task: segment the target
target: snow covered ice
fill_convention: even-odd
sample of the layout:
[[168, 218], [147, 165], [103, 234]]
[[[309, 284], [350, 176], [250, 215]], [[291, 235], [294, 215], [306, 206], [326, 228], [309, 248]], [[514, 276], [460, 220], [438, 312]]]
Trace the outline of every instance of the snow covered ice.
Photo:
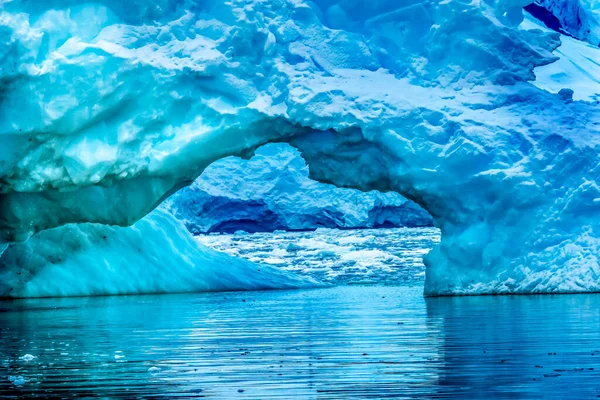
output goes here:
[[[208, 165], [229, 155], [250, 157], [255, 148], [271, 142], [286, 142], [299, 149], [313, 179], [343, 187], [397, 192], [428, 210], [442, 234], [442, 241], [426, 257], [426, 295], [599, 291], [600, 217], [599, 110], [596, 98], [600, 88], [595, 76], [581, 72], [600, 58], [600, 50], [588, 46], [582, 54], [561, 35], [526, 23], [522, 7], [532, 2], [525, 0], [422, 0], [361, 2], [282, 0], [248, 2], [154, 0], [130, 2], [107, 0], [83, 4], [74, 0], [34, 1], [14, 0], [0, 4], [0, 102], [0, 241], [29, 249], [53, 228], [72, 223], [93, 223], [129, 226], [144, 217], [175, 191], [193, 182]], [[536, 86], [536, 72], [557, 63], [580, 66], [579, 73], [548, 71]], [[66, 293], [77, 293], [77, 279], [49, 281]], [[584, 37], [565, 24], [572, 35], [595, 45], [593, 35]], [[36, 275], [39, 289], [44, 287], [42, 275]], [[130, 256], [134, 249], [114, 249]], [[596, 14], [587, 13], [590, 28]], [[563, 87], [574, 90], [572, 100]]]

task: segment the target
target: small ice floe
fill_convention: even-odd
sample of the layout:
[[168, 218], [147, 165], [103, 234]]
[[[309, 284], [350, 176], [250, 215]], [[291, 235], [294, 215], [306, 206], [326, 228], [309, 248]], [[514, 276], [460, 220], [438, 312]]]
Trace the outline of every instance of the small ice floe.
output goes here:
[[[580, 368], [562, 369], [554, 369], [554, 372], [579, 372], [584, 371], [584, 368], [578, 367]], [[594, 368], [590, 369], [593, 370], [593, 369]]]
[[12, 376], [12, 375], [8, 377], [8, 380], [17, 386], [20, 386], [26, 383], [28, 380], [26, 379], [22, 376]]
[[279, 265], [286, 264], [286, 262], [284, 259], [273, 257], [269, 257], [262, 260], [265, 263], [273, 265]]
[[153, 375], [159, 374], [162, 371], [161, 368], [157, 367], [150, 367], [147, 372]]
[[19, 361], [20, 360], [28, 362], [31, 361], [37, 357], [30, 354], [26, 354], [23, 356], [19, 357]]
[[558, 373], [547, 373], [549, 374], [544, 374], [544, 377], [558, 377], [562, 375]]

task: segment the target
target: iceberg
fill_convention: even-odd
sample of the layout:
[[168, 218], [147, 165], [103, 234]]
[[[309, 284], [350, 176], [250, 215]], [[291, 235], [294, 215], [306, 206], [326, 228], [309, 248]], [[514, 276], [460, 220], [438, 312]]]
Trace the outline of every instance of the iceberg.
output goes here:
[[43, 231], [23, 243], [13, 244], [0, 256], [0, 297], [49, 297], [162, 293], [175, 293], [207, 291], [281, 289], [317, 286], [316, 282], [307, 277], [302, 278], [266, 265], [260, 265], [213, 250], [196, 242], [183, 225], [168, 213], [162, 210], [156, 210], [130, 227], [117, 227], [93, 223], [71, 224]]
[[247, 161], [234, 157], [225, 158], [210, 165], [194, 183], [168, 198], [161, 206], [185, 224], [189, 231], [195, 234], [218, 232], [232, 233], [239, 230], [250, 232], [271, 232], [277, 230], [313, 230], [320, 227], [331, 228], [359, 228], [415, 226], [433, 226], [430, 215], [416, 204], [395, 193], [382, 193], [374, 191], [366, 193], [350, 189], [341, 189], [311, 180], [307, 166], [297, 150], [285, 144], [269, 144], [258, 149], [254, 157]]
[[[300, 150], [313, 179], [341, 187], [399, 193], [427, 210], [442, 233], [442, 241], [426, 258], [426, 295], [599, 291], [600, 215], [599, 102], [580, 100], [568, 86], [557, 93], [535, 85], [536, 69], [570, 56], [568, 51], [560, 55], [561, 34], [525, 25], [522, 7], [532, 3], [526, 0], [378, 0], [367, 2], [324, 0], [223, 1], [155, 0], [128, 2], [106, 0], [83, 4], [74, 0], [14, 0], [0, 4], [0, 243], [24, 242], [36, 233], [71, 223], [93, 223], [129, 226], [142, 218], [173, 193], [194, 181], [211, 163], [227, 156], [250, 157], [255, 149], [267, 143], [286, 142]], [[589, 99], [600, 89], [592, 77], [584, 75]], [[600, 53], [589, 50], [587, 56], [598, 61]], [[546, 75], [552, 84], [560, 77], [554, 73]]]

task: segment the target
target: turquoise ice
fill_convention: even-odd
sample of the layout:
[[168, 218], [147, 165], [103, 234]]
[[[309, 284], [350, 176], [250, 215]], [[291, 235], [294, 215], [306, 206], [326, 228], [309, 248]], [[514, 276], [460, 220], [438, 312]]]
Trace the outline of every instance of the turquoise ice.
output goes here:
[[308, 277], [302, 278], [266, 265], [260, 265], [213, 250], [195, 241], [182, 224], [165, 211], [157, 209], [131, 227], [117, 227], [98, 224], [70, 224], [41, 232], [24, 243], [13, 244], [0, 257], [0, 297], [52, 297], [118, 294], [177, 293], [205, 291], [282, 289], [314, 287], [318, 284]]
[[[526, 0], [422, 0], [357, 2], [284, 0], [262, 1], [99, 1], [82, 4], [76, 1], [22, 1], [2, 2], [0, 16], [0, 240], [6, 243], [23, 242], [37, 232], [71, 223], [95, 223], [129, 226], [148, 214], [173, 192], [190, 183], [212, 162], [230, 155], [250, 156], [255, 148], [270, 142], [288, 142], [300, 150], [314, 179], [339, 186], [397, 192], [424, 207], [442, 232], [442, 241], [425, 259], [427, 267], [425, 294], [580, 292], [600, 290], [600, 191], [598, 83], [591, 74], [579, 73], [576, 86], [586, 88], [586, 97], [551, 86], [557, 82], [569, 89], [570, 82], [553, 72], [536, 84], [536, 69], [560, 61], [580, 62], [569, 51], [561, 52], [561, 35], [523, 23]], [[599, 50], [588, 46], [584, 59], [600, 60]]]

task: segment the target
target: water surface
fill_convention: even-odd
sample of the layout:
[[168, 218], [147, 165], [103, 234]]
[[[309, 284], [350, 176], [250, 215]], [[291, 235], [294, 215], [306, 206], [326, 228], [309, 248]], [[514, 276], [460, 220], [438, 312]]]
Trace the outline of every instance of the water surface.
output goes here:
[[[17, 300], [0, 302], [0, 397], [124, 397], [128, 398], [187, 397], [268, 399], [297, 397], [311, 399], [368, 398], [444, 398], [456, 395], [468, 398], [594, 398], [600, 393], [600, 295], [584, 295], [423, 298], [421, 287], [343, 287], [297, 291], [214, 293], [178, 295]], [[36, 357], [30, 361], [19, 359], [28, 353]]]

